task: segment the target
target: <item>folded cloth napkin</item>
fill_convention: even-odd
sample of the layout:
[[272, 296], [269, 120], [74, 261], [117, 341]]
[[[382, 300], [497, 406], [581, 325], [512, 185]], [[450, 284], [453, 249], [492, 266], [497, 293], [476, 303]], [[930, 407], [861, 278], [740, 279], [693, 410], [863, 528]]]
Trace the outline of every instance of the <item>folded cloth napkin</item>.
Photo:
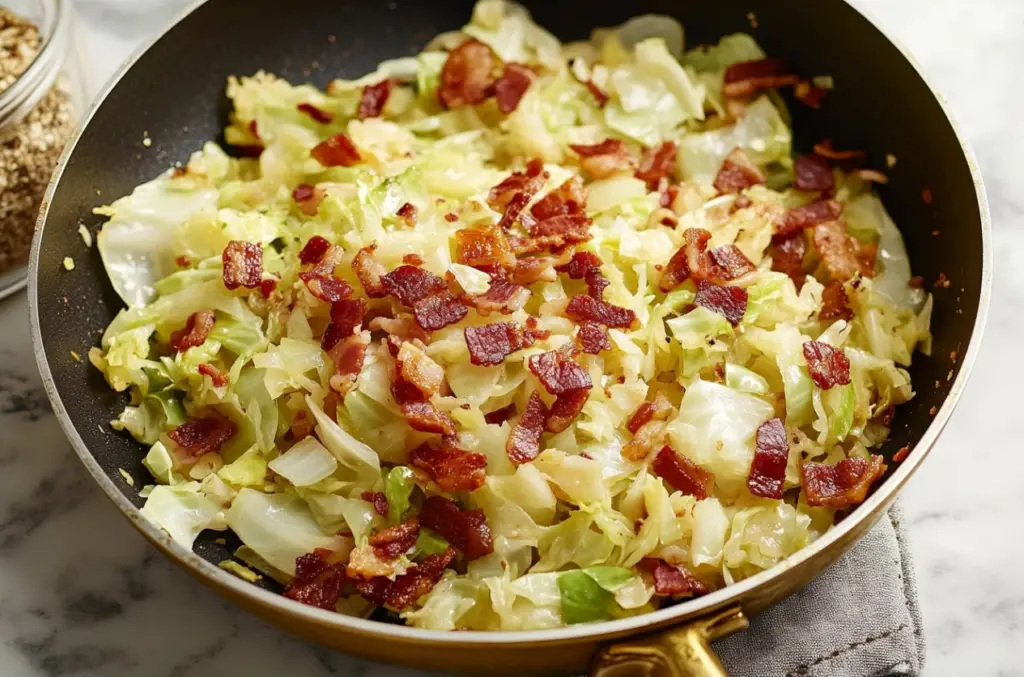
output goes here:
[[913, 567], [902, 522], [902, 511], [897, 503], [882, 520], [847, 553], [802, 590], [753, 619], [748, 630], [715, 643], [714, 647], [732, 677], [879, 677], [919, 675], [925, 658], [925, 647]]

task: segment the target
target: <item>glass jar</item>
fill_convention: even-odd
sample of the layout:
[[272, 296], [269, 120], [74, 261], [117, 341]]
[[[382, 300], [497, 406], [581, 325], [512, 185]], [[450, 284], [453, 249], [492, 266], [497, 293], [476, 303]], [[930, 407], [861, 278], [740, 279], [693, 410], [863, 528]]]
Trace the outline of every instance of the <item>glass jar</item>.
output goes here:
[[37, 218], [44, 193], [63, 149], [72, 136], [88, 101], [85, 67], [78, 48], [72, 0], [0, 0], [0, 299], [25, 286], [26, 265]]

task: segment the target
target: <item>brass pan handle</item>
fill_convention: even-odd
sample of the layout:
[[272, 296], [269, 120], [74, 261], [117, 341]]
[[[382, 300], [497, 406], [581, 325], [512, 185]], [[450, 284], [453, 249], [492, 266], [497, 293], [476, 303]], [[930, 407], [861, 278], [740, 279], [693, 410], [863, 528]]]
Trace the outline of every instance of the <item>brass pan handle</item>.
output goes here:
[[626, 641], [607, 645], [598, 652], [591, 665], [590, 677], [727, 677], [726, 671], [710, 646], [710, 642], [748, 628], [748, 621], [739, 607], [734, 607], [694, 621], [688, 624]]

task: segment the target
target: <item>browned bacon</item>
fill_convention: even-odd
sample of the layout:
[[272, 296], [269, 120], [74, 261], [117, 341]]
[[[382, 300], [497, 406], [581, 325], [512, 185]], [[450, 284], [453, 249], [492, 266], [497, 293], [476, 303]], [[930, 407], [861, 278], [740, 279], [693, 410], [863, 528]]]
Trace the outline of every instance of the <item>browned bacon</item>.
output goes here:
[[780, 418], [772, 418], [760, 425], [757, 431], [755, 452], [747, 480], [748, 489], [752, 495], [766, 498], [779, 499], [783, 497], [785, 475], [789, 454], [789, 448], [786, 431]]
[[376, 84], [367, 86], [363, 88], [359, 105], [357, 111], [357, 115], [358, 119], [363, 119], [379, 117], [382, 113], [385, 106], [390, 96], [394, 83], [393, 79], [387, 78]]
[[816, 386], [824, 390], [840, 385], [846, 385], [850, 383], [850, 363], [844, 352], [840, 349], [819, 341], [808, 341], [803, 344], [803, 353], [808, 365], [810, 375]]
[[755, 185], [764, 184], [766, 179], [763, 173], [749, 158], [743, 150], [738, 147], [732, 150], [726, 157], [713, 183], [716, 190], [723, 194], [733, 194]]
[[522, 416], [513, 427], [506, 444], [506, 453], [510, 460], [516, 464], [526, 463], [535, 459], [540, 453], [540, 441], [548, 414], [548, 410], [538, 392], [534, 391], [531, 395]]
[[713, 482], [713, 476], [695, 464], [687, 458], [679, 455], [667, 444], [658, 454], [651, 466], [653, 471], [667, 482], [672, 488], [701, 500], [709, 496]]
[[424, 502], [420, 515], [420, 521], [422, 525], [436, 532], [444, 538], [453, 546], [463, 552], [468, 560], [473, 560], [491, 553], [493, 549], [492, 537], [483, 512], [479, 510], [462, 510], [452, 501], [440, 496], [430, 496]]
[[324, 167], [353, 166], [362, 162], [362, 158], [358, 150], [348, 136], [343, 133], [339, 133], [322, 142], [311, 150], [311, 156]]
[[213, 310], [204, 310], [193, 313], [187, 318], [185, 326], [181, 329], [173, 332], [170, 337], [170, 345], [179, 352], [183, 352], [189, 349], [203, 344], [207, 339], [215, 323], [215, 314]]
[[444, 108], [454, 108], [481, 103], [492, 94], [495, 81], [494, 73], [498, 61], [489, 46], [477, 40], [468, 40], [451, 51], [441, 71], [437, 95], [440, 103]]
[[233, 240], [228, 243], [222, 254], [223, 272], [223, 282], [225, 287], [230, 290], [243, 286], [250, 289], [259, 286], [262, 275], [262, 248], [257, 244], [243, 241]]
[[858, 458], [845, 459], [834, 465], [806, 462], [802, 464], [801, 469], [804, 496], [808, 504], [815, 507], [826, 506], [836, 509], [844, 509], [863, 502], [871, 485], [882, 476], [886, 469], [883, 457], [873, 454], [869, 460]]

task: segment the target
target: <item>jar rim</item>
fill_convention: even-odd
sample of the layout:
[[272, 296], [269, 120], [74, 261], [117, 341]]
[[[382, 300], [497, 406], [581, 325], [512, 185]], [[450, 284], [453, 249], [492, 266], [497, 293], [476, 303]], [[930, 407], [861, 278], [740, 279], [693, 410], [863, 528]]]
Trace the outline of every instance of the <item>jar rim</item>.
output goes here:
[[0, 129], [18, 121], [34, 107], [54, 82], [59, 74], [69, 50], [72, 36], [72, 10], [70, 0], [48, 0], [46, 9], [52, 9], [51, 16], [44, 15], [45, 26], [40, 26], [43, 42], [40, 50], [27, 69], [6, 89], [0, 93]]

